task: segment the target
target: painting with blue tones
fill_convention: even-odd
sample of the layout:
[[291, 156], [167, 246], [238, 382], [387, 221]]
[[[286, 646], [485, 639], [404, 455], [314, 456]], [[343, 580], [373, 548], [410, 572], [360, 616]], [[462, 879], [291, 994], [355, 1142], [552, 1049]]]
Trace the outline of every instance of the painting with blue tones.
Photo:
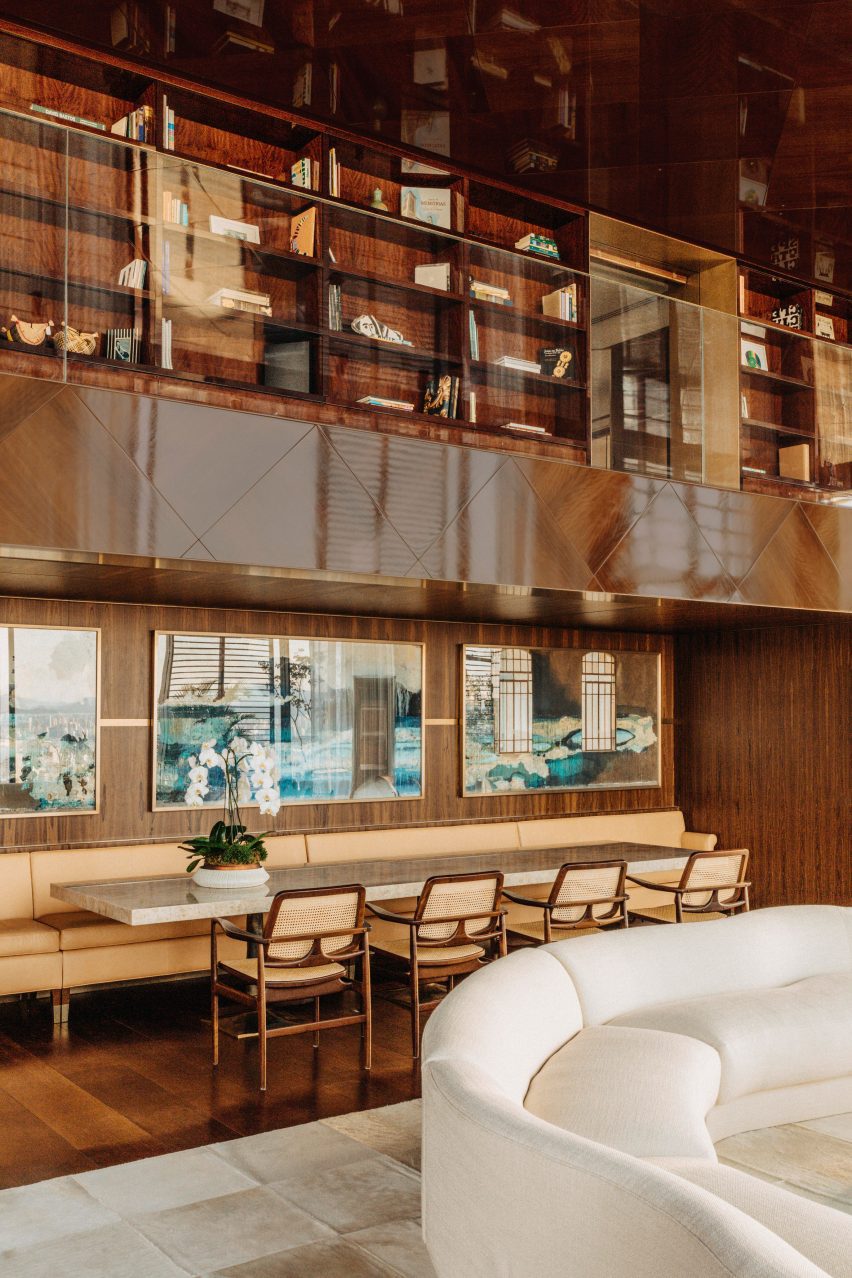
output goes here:
[[0, 814], [13, 816], [46, 813], [90, 813], [97, 810], [98, 630], [30, 627], [0, 627]]
[[469, 795], [576, 789], [655, 787], [660, 784], [660, 654], [634, 651], [602, 652], [586, 649], [532, 649], [467, 646], [463, 650], [464, 721], [463, 726], [463, 793]]
[[[422, 644], [274, 637], [159, 633], [156, 638], [155, 755], [155, 807], [185, 807], [201, 749], [210, 742], [217, 752], [234, 740], [271, 746], [275, 757], [275, 780], [282, 803], [384, 800], [419, 797], [422, 792]], [[204, 778], [200, 804], [198, 785], [190, 791], [191, 805], [215, 807], [222, 804], [224, 776], [213, 768]]]

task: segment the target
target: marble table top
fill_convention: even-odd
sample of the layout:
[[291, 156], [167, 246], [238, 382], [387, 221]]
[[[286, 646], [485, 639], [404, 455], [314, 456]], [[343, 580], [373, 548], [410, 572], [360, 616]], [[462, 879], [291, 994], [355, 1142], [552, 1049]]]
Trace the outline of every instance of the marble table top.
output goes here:
[[409, 858], [390, 858], [270, 869], [268, 882], [256, 888], [201, 888], [187, 876], [138, 878], [51, 885], [51, 895], [74, 906], [133, 926], [266, 913], [276, 893], [286, 889], [313, 888], [361, 883], [366, 887], [368, 901], [418, 895], [426, 878], [434, 875], [502, 869], [507, 887], [551, 881], [562, 864], [621, 859], [634, 871], [675, 870], [685, 863], [687, 854], [683, 849], [624, 842], [614, 842], [564, 847]]

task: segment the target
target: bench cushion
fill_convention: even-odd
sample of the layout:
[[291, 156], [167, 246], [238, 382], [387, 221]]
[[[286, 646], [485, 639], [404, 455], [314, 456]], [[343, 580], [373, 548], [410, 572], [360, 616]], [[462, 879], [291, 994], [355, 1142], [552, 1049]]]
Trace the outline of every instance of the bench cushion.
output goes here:
[[167, 940], [210, 934], [210, 920], [195, 920], [140, 926], [133, 926], [112, 920], [88, 911], [74, 911], [42, 916], [39, 921], [58, 938], [58, 945], [63, 951], [82, 950], [97, 947], [139, 943], [147, 941]]
[[605, 1026], [584, 1029], [550, 1057], [531, 1081], [524, 1103], [526, 1110], [555, 1126], [637, 1157], [682, 1156], [715, 1160], [715, 1153], [704, 1118], [717, 1099], [720, 1076], [719, 1055], [703, 1042], [651, 1029], [633, 1029]]
[[29, 853], [0, 853], [0, 919], [33, 919], [33, 899]]
[[719, 1103], [752, 1093], [852, 1074], [852, 972], [841, 972], [812, 977], [781, 988], [733, 992], [654, 1007], [616, 1017], [611, 1025], [661, 1030], [710, 1044], [721, 1056], [722, 1069]]
[[59, 949], [59, 935], [54, 929], [30, 918], [0, 919], [0, 957], [10, 957], [54, 952]]
[[445, 826], [400, 828], [370, 831], [353, 831], [324, 834], [307, 834], [306, 839], [308, 860], [311, 865], [369, 859], [396, 859], [514, 850], [520, 847], [517, 822], [498, 822]]
[[554, 818], [541, 818], [519, 822], [520, 845], [525, 848], [564, 846], [605, 841], [624, 841], [679, 848], [685, 829], [684, 817], [680, 810], [639, 812], [630, 814], [600, 814]]

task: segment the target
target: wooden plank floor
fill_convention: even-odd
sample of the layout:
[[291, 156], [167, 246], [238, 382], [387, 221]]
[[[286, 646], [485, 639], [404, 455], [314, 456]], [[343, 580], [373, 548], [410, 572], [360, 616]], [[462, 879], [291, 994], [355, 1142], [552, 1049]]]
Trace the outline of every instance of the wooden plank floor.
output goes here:
[[256, 1043], [222, 1037], [221, 1066], [214, 1074], [210, 1065], [208, 984], [204, 979], [109, 989], [73, 995], [69, 1026], [54, 1029], [49, 1002], [0, 1004], [0, 1187], [4, 1188], [414, 1098], [420, 1094], [419, 1071], [410, 1058], [408, 1011], [380, 996], [374, 997], [374, 1067], [368, 1076], [361, 1070], [359, 1029], [350, 1027], [324, 1032], [316, 1053], [309, 1033], [269, 1041], [269, 1091], [263, 1096], [257, 1089]]

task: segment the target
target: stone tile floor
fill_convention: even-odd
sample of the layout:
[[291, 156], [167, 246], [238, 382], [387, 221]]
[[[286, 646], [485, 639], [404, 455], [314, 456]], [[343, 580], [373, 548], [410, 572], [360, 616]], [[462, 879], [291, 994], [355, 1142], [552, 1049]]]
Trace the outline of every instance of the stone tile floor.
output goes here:
[[[412, 1101], [21, 1187], [0, 1192], [0, 1278], [117, 1278], [281, 1278], [320, 1275], [324, 1278], [435, 1278], [419, 1232], [420, 1102]], [[852, 1114], [735, 1135], [717, 1146], [723, 1161], [852, 1214]]]

